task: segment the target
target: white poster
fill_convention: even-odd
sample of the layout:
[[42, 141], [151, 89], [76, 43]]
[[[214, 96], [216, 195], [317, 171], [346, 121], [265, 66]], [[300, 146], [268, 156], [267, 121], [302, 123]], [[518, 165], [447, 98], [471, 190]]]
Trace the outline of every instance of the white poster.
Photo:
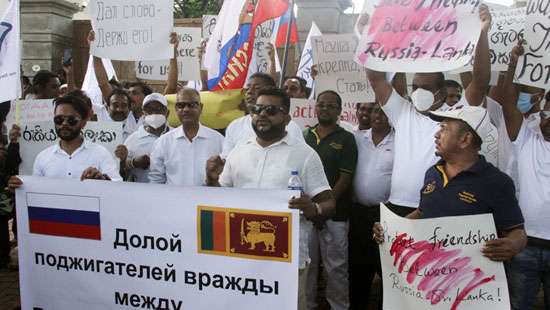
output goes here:
[[290, 113], [292, 119], [302, 130], [307, 128], [312, 127], [318, 123], [317, 114], [316, 116], [315, 108], [316, 100], [303, 99], [291, 98]]
[[95, 40], [91, 47], [91, 53], [96, 56], [113, 60], [159, 60], [170, 59], [172, 55], [172, 49], [169, 43], [169, 37], [173, 27], [173, 0], [142, 0], [138, 1], [116, 0], [105, 1], [101, 0], [91, 0], [89, 4], [92, 25], [95, 32]]
[[54, 106], [53, 99], [47, 99], [43, 100], [15, 100], [11, 102], [10, 111], [6, 117], [6, 128], [11, 129], [13, 124], [21, 125], [22, 124], [34, 122], [53, 122], [54, 112]]
[[[21, 125], [20, 154], [22, 161], [19, 170], [21, 175], [31, 175], [33, 170], [34, 161], [36, 157], [41, 151], [58, 142], [54, 124], [52, 120], [45, 122], [34, 122]], [[104, 146], [114, 157], [114, 152], [117, 146], [123, 144], [123, 133], [122, 122], [88, 122], [86, 127], [82, 130], [82, 134], [85, 139], [89, 141]]]
[[357, 38], [352, 34], [338, 34], [336, 35], [325, 35], [316, 37], [312, 37], [312, 43], [314, 63], [317, 65], [318, 74], [315, 81], [315, 93], [317, 95], [326, 90], [332, 90], [337, 92], [341, 97], [343, 102], [374, 102], [374, 92], [367, 79], [366, 69], [354, 61], [353, 57], [357, 44]]
[[386, 72], [435, 72], [448, 71], [459, 68], [467, 64], [475, 52], [475, 48], [480, 34], [481, 24], [479, 17], [479, 6], [482, 1], [455, 1], [450, 4], [446, 2], [418, 1], [397, 1], [375, 0], [374, 11], [369, 13], [369, 22], [362, 34], [356, 53], [356, 60], [364, 66], [377, 71]]
[[121, 308], [220, 310], [229, 309], [256, 310], [260, 307], [265, 310], [297, 309], [299, 212], [288, 210], [288, 201], [292, 193], [285, 190], [244, 190], [228, 188], [190, 187], [88, 180], [83, 181], [23, 177], [23, 187], [16, 192], [17, 208], [21, 309], [76, 309], [97, 310]]
[[510, 309], [507, 281], [503, 264], [499, 262], [493, 262], [480, 254], [485, 242], [498, 238], [492, 214], [412, 220], [396, 216], [381, 203], [381, 223], [385, 232], [385, 241], [380, 246], [380, 250], [383, 278], [383, 308], [389, 310], [401, 310], [405, 309], [424, 310], [428, 309], [495, 310]]
[[20, 64], [21, 60], [20, 41], [19, 10], [19, 0], [7, 0], [7, 4], [2, 7], [6, 10], [0, 10], [0, 85], [2, 85], [2, 91], [0, 91], [0, 102], [3, 102], [19, 98], [21, 94], [20, 77]]
[[300, 62], [297, 71], [297, 76], [304, 78], [307, 82], [307, 86], [311, 88], [313, 87], [313, 79], [311, 76], [311, 68], [313, 64], [313, 54], [311, 40], [312, 36], [320, 36], [323, 35], [313, 20], [312, 24], [307, 38], [304, 47], [300, 60]]
[[218, 16], [216, 15], [203, 15], [202, 20], [202, 37], [205, 39], [209, 39], [213, 32], [216, 26]]
[[518, 61], [515, 74], [518, 83], [537, 87], [550, 90], [550, 0], [528, 0], [526, 11], [525, 39], [528, 43], [525, 47], [525, 53]]
[[[198, 48], [201, 43], [201, 28], [183, 27], [177, 27], [173, 29], [177, 34], [179, 42], [178, 51], [178, 79], [185, 81], [200, 80], [200, 65], [198, 55]], [[166, 81], [168, 76], [170, 60], [164, 61], [135, 61], [135, 67], [136, 77], [142, 79], [162, 81]]]
[[275, 72], [281, 72], [281, 66], [275, 45], [275, 41], [277, 36], [277, 32], [279, 28], [279, 21], [271, 19], [257, 26], [255, 33], [254, 47], [250, 64], [247, 76], [247, 81], [251, 75], [257, 72], [270, 73], [271, 60], [268, 54], [267, 44], [272, 43], [274, 47]]

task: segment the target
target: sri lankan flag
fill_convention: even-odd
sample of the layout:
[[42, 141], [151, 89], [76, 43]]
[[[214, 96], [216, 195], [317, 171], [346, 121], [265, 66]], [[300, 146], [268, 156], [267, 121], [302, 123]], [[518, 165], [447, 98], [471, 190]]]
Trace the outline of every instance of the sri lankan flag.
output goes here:
[[198, 252], [200, 253], [247, 258], [291, 262], [291, 224], [292, 214], [284, 212], [274, 212], [198, 206], [197, 222], [198, 232]]

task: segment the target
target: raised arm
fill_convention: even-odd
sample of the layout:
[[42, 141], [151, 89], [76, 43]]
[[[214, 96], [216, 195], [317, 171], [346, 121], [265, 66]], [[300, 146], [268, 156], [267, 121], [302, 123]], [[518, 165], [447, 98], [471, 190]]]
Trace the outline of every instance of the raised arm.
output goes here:
[[[93, 59], [93, 65], [97, 81], [99, 86], [102, 93], [102, 97], [105, 102], [108, 102], [108, 97], [111, 93], [113, 89], [110, 83], [109, 84], [109, 79], [101, 58], [94, 56]], [[95, 33], [92, 29], [88, 36], [88, 43], [90, 47], [95, 39]]]
[[173, 58], [170, 59], [170, 62], [167, 82], [166, 86], [164, 90], [164, 94], [174, 94], [177, 92], [178, 72], [178, 60], [177, 62], [178, 54], [178, 50], [179, 42], [178, 38], [177, 33], [173, 32], [170, 35], [170, 44], [172, 44], [174, 48], [173, 51]]
[[515, 72], [518, 59], [524, 53], [523, 42], [521, 39], [517, 45], [513, 48], [508, 70], [505, 77], [503, 90], [505, 91], [501, 102], [508, 135], [511, 141], [515, 141], [516, 140], [523, 122], [523, 116], [517, 108], [517, 103], [518, 91], [513, 82]]
[[383, 106], [386, 104], [392, 93], [393, 89], [392, 85], [386, 80], [386, 75], [384, 72], [380, 72], [367, 69], [367, 76], [370, 83], [373, 88], [377, 100], [380, 105]]
[[481, 33], [476, 47], [472, 79], [470, 83], [465, 90], [465, 95], [469, 105], [478, 106], [482, 104], [486, 95], [490, 80], [491, 70], [490, 58], [488, 40], [488, 32], [491, 25], [491, 15], [487, 6], [483, 4], [480, 7], [479, 13], [482, 25]]
[[408, 94], [407, 87], [406, 73], [396, 73], [392, 81], [392, 85], [399, 95], [404, 98], [407, 98]]

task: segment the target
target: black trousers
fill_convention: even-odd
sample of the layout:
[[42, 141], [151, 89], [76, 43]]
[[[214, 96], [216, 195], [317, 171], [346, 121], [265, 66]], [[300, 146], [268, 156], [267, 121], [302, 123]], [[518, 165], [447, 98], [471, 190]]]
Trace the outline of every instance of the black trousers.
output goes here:
[[5, 267], [9, 261], [10, 246], [9, 237], [9, 229], [8, 222], [11, 216], [7, 215], [0, 215], [0, 267]]

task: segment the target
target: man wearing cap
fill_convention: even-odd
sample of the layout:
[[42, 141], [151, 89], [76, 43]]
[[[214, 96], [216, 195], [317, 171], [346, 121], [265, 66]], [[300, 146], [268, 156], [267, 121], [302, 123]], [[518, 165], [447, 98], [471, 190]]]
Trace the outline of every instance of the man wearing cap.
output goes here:
[[[430, 117], [436, 121], [441, 122], [439, 131], [435, 134], [436, 154], [442, 159], [426, 172], [420, 198], [420, 207], [406, 217], [412, 219], [420, 219], [451, 216], [458, 216], [492, 213], [500, 238], [486, 242], [482, 251], [482, 255], [494, 261], [508, 261], [526, 246], [526, 234], [523, 226], [524, 220], [516, 198], [514, 185], [511, 178], [486, 161], [479, 153], [482, 142], [481, 137], [485, 137], [488, 130], [492, 131], [487, 110], [480, 107], [467, 107], [445, 111], [430, 112]], [[373, 228], [374, 236], [379, 243], [383, 242], [383, 230], [378, 222]]]
[[154, 143], [150, 159], [150, 170], [148, 176], [151, 183], [169, 184], [187, 186], [202, 186], [206, 177], [206, 162], [210, 157], [221, 154], [224, 136], [217, 132], [200, 124], [199, 119], [202, 112], [202, 105], [199, 92], [191, 88], [186, 87], [177, 93], [175, 107], [176, 113], [182, 125], [157, 139]]
[[143, 123], [138, 130], [129, 136], [123, 145], [119, 145], [114, 153], [121, 160], [121, 173], [126, 180], [144, 183], [149, 183], [148, 172], [149, 174], [150, 156], [154, 142], [163, 134], [170, 130], [167, 124], [167, 118], [169, 113], [167, 100], [161, 93], [152, 93], [144, 98], [143, 103]]

